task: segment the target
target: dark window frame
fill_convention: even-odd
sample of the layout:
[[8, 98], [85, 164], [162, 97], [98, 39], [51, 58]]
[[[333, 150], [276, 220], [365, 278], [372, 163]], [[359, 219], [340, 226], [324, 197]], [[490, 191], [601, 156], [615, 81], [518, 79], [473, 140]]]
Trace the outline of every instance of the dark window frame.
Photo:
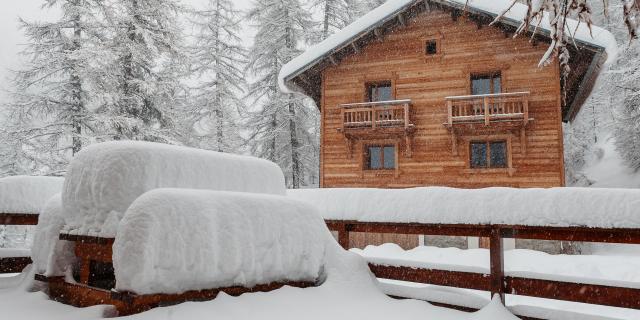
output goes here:
[[[511, 164], [509, 160], [509, 141], [505, 139], [492, 139], [490, 140], [473, 140], [469, 142], [469, 167], [472, 169], [507, 169], [511, 168]], [[504, 146], [504, 164], [499, 166], [495, 166], [492, 161], [491, 145], [496, 143], [502, 143]], [[485, 159], [485, 166], [474, 166], [473, 160], [474, 152], [473, 154], [474, 145], [484, 145]]]
[[438, 39], [427, 39], [425, 42], [425, 55], [428, 56], [433, 56], [439, 54], [440, 47]]
[[[469, 83], [470, 87], [469, 88], [471, 96], [475, 94], [473, 88], [474, 80], [486, 79], [488, 78], [490, 82], [490, 94], [497, 94], [502, 93], [504, 87], [503, 82], [502, 71], [492, 71], [490, 72], [485, 72], [471, 73], [469, 77], [470, 82]], [[500, 89], [496, 93], [495, 83], [495, 79], [499, 79], [499, 83]]]
[[[396, 144], [382, 143], [378, 143], [376, 144], [368, 144], [364, 145], [363, 155], [364, 159], [364, 164], [363, 169], [367, 171], [384, 171], [395, 170], [397, 167], [397, 155], [398, 149]], [[380, 148], [380, 157], [379, 161], [380, 165], [380, 168], [371, 168], [371, 153], [370, 148]], [[393, 167], [385, 167], [385, 160], [384, 149], [387, 148], [393, 148]]]
[[[393, 81], [389, 79], [390, 80], [386, 80], [370, 81], [365, 83], [365, 98], [367, 102], [386, 101], [393, 100], [395, 99], [395, 95]], [[388, 100], [373, 100], [372, 92], [372, 88], [376, 87], [375, 88], [385, 87], [389, 87], [390, 95], [390, 99]]]

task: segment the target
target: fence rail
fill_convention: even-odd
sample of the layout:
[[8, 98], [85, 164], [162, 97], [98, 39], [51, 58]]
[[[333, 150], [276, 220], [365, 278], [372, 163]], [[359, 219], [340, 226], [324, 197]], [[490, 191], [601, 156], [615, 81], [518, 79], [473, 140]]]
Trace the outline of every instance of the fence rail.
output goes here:
[[402, 223], [367, 222], [328, 220], [326, 222], [329, 229], [338, 233], [338, 241], [341, 246], [348, 250], [351, 232], [453, 236], [488, 237], [490, 241], [490, 274], [419, 268], [388, 266], [370, 264], [371, 271], [379, 278], [487, 291], [502, 296], [509, 294], [626, 308], [640, 309], [640, 289], [529, 278], [505, 275], [503, 242], [505, 238], [594, 242], [607, 243], [640, 244], [640, 229], [619, 229], [576, 227], [561, 227], [498, 225], [436, 224]]
[[[0, 225], [37, 225], [38, 221], [38, 214], [8, 213], [0, 213]], [[5, 273], [19, 273], [28, 265], [32, 263], [32, 259], [29, 257], [6, 257], [4, 258], [0, 258], [0, 274]]]

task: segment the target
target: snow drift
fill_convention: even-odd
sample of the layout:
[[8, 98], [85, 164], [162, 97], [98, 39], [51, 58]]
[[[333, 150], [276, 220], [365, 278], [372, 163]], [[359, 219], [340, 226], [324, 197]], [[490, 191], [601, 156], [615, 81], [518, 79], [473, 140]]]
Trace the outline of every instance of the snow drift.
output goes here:
[[146, 142], [108, 142], [89, 146], [78, 153], [70, 165], [64, 186], [63, 199], [65, 218], [65, 232], [95, 236], [114, 236], [118, 222], [131, 203], [139, 196], [150, 190], [158, 188], [185, 188], [236, 191], [285, 195], [285, 186], [283, 173], [277, 165], [268, 161], [256, 158]]
[[43, 210], [40, 212], [38, 224], [36, 228], [33, 244], [31, 251], [31, 255], [36, 273], [48, 276], [62, 276], [68, 266], [72, 265], [75, 260], [74, 251], [74, 244], [70, 242], [59, 240], [59, 234], [64, 225], [64, 218], [62, 208], [61, 194], [56, 194], [45, 204]]
[[120, 224], [114, 246], [113, 256], [117, 290], [134, 292], [140, 294], [163, 293], [180, 293], [185, 291], [241, 285], [247, 287], [281, 281], [315, 281], [320, 277], [324, 262], [326, 244], [331, 235], [317, 211], [307, 204], [280, 196], [200, 190], [174, 189], [157, 189], [144, 194], [131, 205]]
[[62, 190], [63, 183], [64, 179], [57, 177], [35, 176], [13, 176], [0, 179], [0, 213], [14, 213], [35, 214], [39, 213], [46, 201], [54, 195]]
[[289, 190], [288, 195], [292, 198], [305, 201], [315, 206], [325, 219], [352, 220], [367, 222], [384, 222], [454, 224], [494, 224], [548, 226], [581, 226], [611, 228], [640, 228], [640, 190], [636, 189], [553, 188], [549, 189], [517, 189], [509, 188], [459, 189], [440, 187], [426, 187], [409, 189], [313, 189]]

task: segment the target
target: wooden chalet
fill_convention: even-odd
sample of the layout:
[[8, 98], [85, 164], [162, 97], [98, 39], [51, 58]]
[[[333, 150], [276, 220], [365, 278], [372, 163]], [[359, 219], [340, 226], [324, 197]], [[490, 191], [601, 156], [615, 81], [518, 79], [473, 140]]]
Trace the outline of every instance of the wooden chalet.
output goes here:
[[550, 42], [548, 31], [541, 28], [533, 38], [530, 34], [512, 38], [521, 21], [505, 18], [490, 26], [497, 14], [470, 4], [465, 9], [463, 1], [405, 1], [390, 2], [302, 55], [283, 68], [280, 76], [283, 86], [312, 96], [321, 112], [321, 152], [320, 165], [321, 187], [366, 187], [399, 188], [434, 185], [467, 188], [498, 186], [517, 187], [564, 187], [563, 141], [562, 122], [572, 120], [590, 93], [601, 67], [608, 57], [604, 46], [579, 38], [573, 39], [575, 46], [570, 46], [572, 71], [566, 82], [561, 81], [559, 65], [555, 63], [545, 67], [538, 66]]

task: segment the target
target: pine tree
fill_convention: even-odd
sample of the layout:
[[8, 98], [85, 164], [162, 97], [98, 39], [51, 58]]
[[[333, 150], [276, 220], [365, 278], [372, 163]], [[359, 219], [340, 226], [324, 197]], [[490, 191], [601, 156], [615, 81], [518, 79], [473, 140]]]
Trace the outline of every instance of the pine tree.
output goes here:
[[351, 0], [312, 0], [312, 8], [317, 8], [321, 10], [322, 14], [322, 18], [320, 40], [325, 40], [328, 36], [345, 27], [356, 19], [362, 9], [358, 3], [358, 2]]
[[240, 97], [244, 92], [246, 86], [245, 75], [243, 69], [246, 62], [246, 51], [242, 46], [239, 30], [240, 12], [235, 10], [231, 0], [209, 0], [206, 10], [198, 12], [194, 23], [198, 31], [195, 37], [195, 44], [192, 49], [193, 66], [192, 71], [197, 77], [191, 106], [188, 113], [190, 115], [187, 126], [190, 130], [189, 136], [195, 141], [189, 143], [205, 149], [210, 149], [222, 152], [237, 152], [242, 142], [238, 126], [238, 114], [244, 110], [244, 103]]
[[637, 62], [640, 57], [640, 45], [636, 42], [627, 49], [619, 65], [624, 66], [616, 71], [617, 82], [613, 85], [618, 95], [623, 97], [623, 100], [616, 115], [617, 124], [614, 134], [616, 141], [617, 150], [630, 167], [636, 170], [640, 170], [640, 67]]
[[35, 23], [21, 20], [21, 25], [29, 42], [23, 54], [27, 59], [24, 69], [16, 71], [13, 81], [12, 101], [8, 106], [7, 118], [11, 121], [5, 124], [7, 131], [4, 144], [9, 150], [3, 157], [10, 157], [10, 162], [3, 161], [0, 165], [9, 173], [19, 172], [18, 166], [23, 165], [46, 172], [57, 172], [65, 170], [69, 157], [81, 149], [83, 144], [91, 135], [86, 131], [92, 127], [92, 115], [89, 110], [93, 97], [89, 90], [97, 83], [97, 70], [93, 61], [100, 60], [101, 54], [99, 47], [102, 29], [98, 22], [101, 5], [99, 0], [45, 0], [44, 7], [59, 6], [62, 13], [58, 21]]
[[282, 66], [300, 53], [298, 43], [313, 26], [309, 13], [303, 9], [298, 0], [267, 0], [254, 3], [254, 7], [247, 16], [257, 25], [258, 30], [250, 53], [248, 69], [258, 78], [249, 88], [249, 95], [259, 106], [259, 110], [253, 110], [248, 126], [254, 131], [251, 133], [252, 149], [255, 155], [266, 158], [279, 164], [283, 169], [289, 187], [298, 188], [306, 183], [305, 178], [311, 175], [304, 172], [316, 171], [317, 167], [307, 157], [314, 154], [311, 150], [317, 147], [317, 134], [311, 126], [317, 113], [314, 107], [310, 106], [300, 94], [280, 92], [278, 86], [278, 74]]
[[144, 140], [162, 142], [175, 142], [175, 133], [172, 119], [181, 113], [181, 104], [185, 99], [185, 92], [181, 81], [186, 63], [183, 51], [181, 31], [177, 25], [178, 15], [184, 10], [175, 0], [116, 0], [109, 23], [112, 31], [112, 39], [108, 50], [113, 58], [106, 67], [112, 82], [106, 90], [112, 101], [100, 109], [100, 118], [103, 125], [103, 139], [121, 139]]

